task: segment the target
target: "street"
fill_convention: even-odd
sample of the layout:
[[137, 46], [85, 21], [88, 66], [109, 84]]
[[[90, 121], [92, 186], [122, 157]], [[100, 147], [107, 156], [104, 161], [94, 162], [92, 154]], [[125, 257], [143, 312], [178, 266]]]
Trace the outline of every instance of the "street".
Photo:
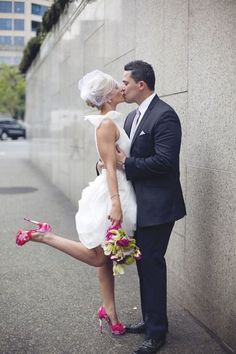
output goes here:
[[[18, 228], [32, 228], [22, 219], [25, 217], [47, 222], [51, 224], [55, 232], [71, 239], [78, 240], [75, 226], [74, 217], [76, 210], [69, 200], [39, 172], [28, 160], [29, 152], [29, 141], [0, 142], [0, 164], [1, 168], [0, 179], [0, 218], [1, 222], [0, 245], [0, 354], [130, 354], [143, 342], [143, 335], [136, 335], [128, 334], [118, 337], [111, 335], [106, 325], [103, 334], [99, 334], [99, 325], [97, 317], [97, 310], [101, 303], [95, 269], [79, 262], [66, 255], [44, 245], [29, 242], [24, 247], [17, 247], [15, 243], [15, 236]], [[167, 337], [167, 343], [160, 352], [171, 354], [221, 354], [226, 353], [201, 325], [197, 322], [169, 296], [169, 333]], [[116, 279], [116, 292], [118, 313], [122, 322], [127, 323], [134, 323], [140, 321], [141, 317], [138, 280], [135, 266], [133, 265], [126, 269], [126, 274]]]
[[5, 159], [12, 158], [18, 158], [16, 159], [22, 158], [26, 159], [29, 158], [29, 142], [28, 140], [20, 139], [18, 140], [11, 140], [1, 141], [0, 139], [0, 159], [5, 158]]

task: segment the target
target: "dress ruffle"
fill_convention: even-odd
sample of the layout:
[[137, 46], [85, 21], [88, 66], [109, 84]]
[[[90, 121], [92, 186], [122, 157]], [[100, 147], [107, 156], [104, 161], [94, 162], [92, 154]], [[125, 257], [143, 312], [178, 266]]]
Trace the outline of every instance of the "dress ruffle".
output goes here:
[[[93, 248], [102, 244], [105, 238], [106, 231], [110, 224], [108, 218], [108, 214], [111, 208], [111, 202], [108, 190], [106, 178], [106, 170], [104, 169], [100, 175], [83, 190], [82, 197], [79, 202], [79, 209], [76, 215], [76, 227], [81, 242], [88, 248]], [[122, 226], [126, 231], [127, 235], [133, 236], [136, 226], [136, 201], [134, 192], [131, 183], [127, 181], [124, 172], [120, 171], [117, 171], [118, 186], [123, 214], [123, 221]]]

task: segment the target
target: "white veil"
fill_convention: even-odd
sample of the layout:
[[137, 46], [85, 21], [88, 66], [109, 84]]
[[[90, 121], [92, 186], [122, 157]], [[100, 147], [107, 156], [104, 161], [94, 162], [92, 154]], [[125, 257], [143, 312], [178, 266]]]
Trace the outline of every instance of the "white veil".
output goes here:
[[81, 97], [85, 102], [90, 103], [95, 106], [99, 107], [108, 100], [111, 93], [118, 83], [109, 75], [99, 70], [95, 70], [88, 73], [78, 82], [78, 87], [81, 92]]

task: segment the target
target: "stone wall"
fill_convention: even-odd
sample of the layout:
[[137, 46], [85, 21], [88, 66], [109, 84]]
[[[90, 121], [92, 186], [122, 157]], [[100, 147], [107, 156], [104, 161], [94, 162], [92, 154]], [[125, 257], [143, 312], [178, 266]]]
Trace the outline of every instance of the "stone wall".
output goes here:
[[[169, 279], [169, 294], [177, 299], [189, 311], [230, 347], [236, 348], [236, 239], [235, 234], [236, 212], [236, 126], [234, 122], [236, 109], [235, 92], [236, 72], [235, 68], [236, 2], [223, 0], [127, 0], [108, 0], [84, 1], [73, 2], [55, 30], [47, 38], [38, 57], [27, 74], [27, 111], [26, 120], [30, 127], [32, 161], [77, 205], [83, 187], [95, 177], [94, 165], [97, 158], [95, 150], [93, 128], [82, 119], [89, 110], [80, 99], [77, 84], [83, 74], [96, 68], [101, 69], [121, 80], [124, 63], [134, 59], [141, 59], [152, 63], [157, 77], [156, 89], [159, 96], [175, 108], [181, 120], [183, 132], [181, 156], [181, 178], [188, 214], [186, 218], [176, 223], [168, 251]], [[122, 104], [119, 109], [125, 114], [135, 106]]]

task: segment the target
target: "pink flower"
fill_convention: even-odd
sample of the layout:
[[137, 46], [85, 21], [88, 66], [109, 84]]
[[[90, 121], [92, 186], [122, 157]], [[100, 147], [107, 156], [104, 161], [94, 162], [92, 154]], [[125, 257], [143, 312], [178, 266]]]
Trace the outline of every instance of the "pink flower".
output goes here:
[[135, 253], [134, 257], [136, 260], [141, 260], [142, 259], [142, 255], [140, 251], [138, 250], [136, 254]]
[[123, 238], [117, 241], [116, 244], [121, 247], [125, 247], [129, 245], [129, 240], [127, 238], [123, 237]]
[[106, 240], [110, 240], [112, 239], [114, 235], [112, 231], [114, 230], [118, 230], [121, 229], [121, 224], [117, 224], [119, 225], [113, 226], [111, 225], [107, 230], [106, 236]]
[[107, 232], [109, 232], [111, 230], [118, 230], [122, 228], [121, 224], [117, 224], [116, 226], [112, 226], [112, 225], [108, 227]]
[[111, 240], [113, 238], [113, 234], [112, 233], [107, 231], [107, 233], [105, 239], [107, 240]]

